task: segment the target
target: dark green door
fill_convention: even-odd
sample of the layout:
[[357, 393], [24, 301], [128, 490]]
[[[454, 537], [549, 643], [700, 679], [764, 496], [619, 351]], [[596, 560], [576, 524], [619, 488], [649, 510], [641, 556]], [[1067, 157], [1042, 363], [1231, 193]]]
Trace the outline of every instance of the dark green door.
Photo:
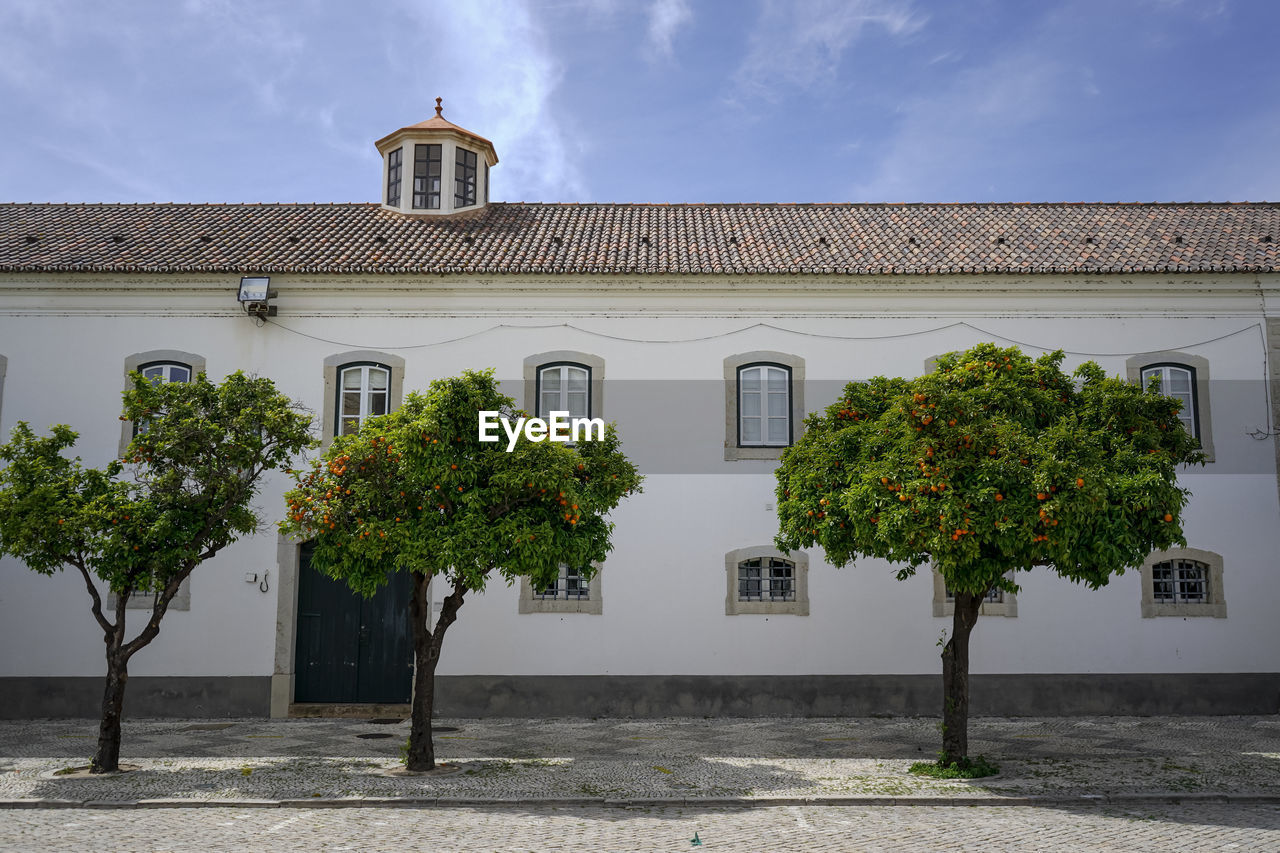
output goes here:
[[350, 590], [343, 582], [330, 579], [311, 567], [312, 544], [303, 544], [300, 559], [296, 655], [295, 702], [358, 703], [404, 703], [410, 700], [412, 676], [412, 642], [407, 623], [412, 580], [407, 573], [397, 572], [373, 598], [366, 599]]

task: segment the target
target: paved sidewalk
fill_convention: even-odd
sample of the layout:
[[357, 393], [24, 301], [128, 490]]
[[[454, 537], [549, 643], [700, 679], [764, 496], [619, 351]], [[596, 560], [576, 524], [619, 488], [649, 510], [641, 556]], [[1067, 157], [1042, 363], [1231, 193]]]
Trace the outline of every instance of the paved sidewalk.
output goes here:
[[0, 807], [276, 806], [393, 805], [672, 805], [926, 804], [1027, 805], [1054, 803], [1152, 803], [1161, 801], [1280, 804], [1280, 716], [1257, 717], [1075, 718], [975, 718], [970, 725], [971, 750], [1001, 764], [1000, 776], [970, 781], [939, 781], [906, 774], [911, 762], [934, 757], [939, 745], [938, 721], [926, 718], [857, 719], [440, 720], [436, 739], [438, 759], [461, 767], [454, 776], [392, 776], [409, 729], [407, 720], [140, 720], [125, 722], [122, 761], [139, 769], [106, 778], [68, 778], [55, 772], [87, 763], [96, 738], [96, 721], [0, 721]]

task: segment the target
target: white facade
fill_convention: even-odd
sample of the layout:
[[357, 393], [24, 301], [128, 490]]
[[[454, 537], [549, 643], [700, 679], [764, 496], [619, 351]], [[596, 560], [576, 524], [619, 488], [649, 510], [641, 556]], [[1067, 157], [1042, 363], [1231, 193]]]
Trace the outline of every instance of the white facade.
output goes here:
[[[1021, 344], [1029, 354], [1063, 348], [1068, 368], [1088, 359], [1121, 376], [1139, 354], [1172, 351], [1206, 359], [1211, 369], [1214, 462], [1179, 476], [1194, 493], [1183, 523], [1189, 546], [1222, 556], [1225, 618], [1143, 617], [1140, 572], [1129, 571], [1098, 592], [1074, 585], [1043, 569], [1019, 576], [1016, 615], [983, 617], [973, 636], [973, 673], [1061, 677], [1074, 686], [1094, 683], [1066, 676], [1145, 674], [1171, 678], [1171, 696], [1183, 696], [1207, 676], [1244, 678], [1230, 696], [1263, 684], [1256, 708], [1272, 702], [1277, 673], [1280, 526], [1269, 354], [1277, 345], [1280, 275], [1233, 274], [1120, 276], [712, 277], [394, 276], [274, 275], [280, 315], [260, 327], [237, 306], [232, 275], [0, 275], [0, 355], [6, 358], [0, 426], [6, 436], [19, 419], [39, 430], [64, 422], [82, 433], [77, 451], [89, 465], [103, 465], [119, 451], [118, 413], [126, 359], [139, 353], [177, 349], [202, 356], [213, 381], [239, 369], [273, 378], [281, 390], [325, 418], [324, 361], [347, 351], [375, 351], [402, 358], [405, 391], [470, 368], [494, 367], [511, 395], [525, 404], [525, 359], [551, 350], [583, 353], [604, 362], [603, 417], [618, 423], [626, 450], [646, 473], [645, 489], [615, 510], [614, 550], [593, 589], [603, 612], [520, 612], [521, 589], [496, 582], [482, 595], [469, 596], [447, 638], [439, 672], [472, 692], [490, 676], [650, 677], [659, 708], [626, 706], [636, 714], [703, 706], [657, 687], [669, 676], [707, 677], [710, 691], [746, 676], [802, 676], [818, 690], [840, 691], [845, 676], [937, 679], [938, 641], [951, 619], [934, 616], [934, 584], [928, 571], [899, 583], [891, 566], [873, 559], [839, 570], [809, 552], [808, 614], [726, 614], [726, 553], [770, 543], [775, 531], [773, 461], [725, 458], [726, 359], [739, 353], [775, 352], [803, 360], [805, 410], [823, 410], [846, 381], [878, 375], [919, 375], [929, 357], [987, 341]], [[287, 478], [276, 473], [261, 492], [263, 530], [198, 568], [190, 580], [190, 610], [168, 613], [157, 641], [133, 658], [131, 676], [206, 680], [239, 677], [256, 698], [238, 710], [283, 715], [292, 699], [297, 550], [276, 534]], [[47, 687], [53, 679], [101, 677], [101, 641], [80, 576], [69, 571], [48, 579], [5, 557], [0, 577], [0, 684]]]

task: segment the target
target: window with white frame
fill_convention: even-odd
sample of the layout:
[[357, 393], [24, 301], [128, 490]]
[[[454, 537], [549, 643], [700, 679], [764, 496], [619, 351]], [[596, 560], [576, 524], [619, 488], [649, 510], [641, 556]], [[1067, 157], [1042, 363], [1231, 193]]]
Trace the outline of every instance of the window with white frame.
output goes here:
[[1181, 548], [1150, 553], [1141, 568], [1142, 594], [1141, 613], [1144, 618], [1171, 616], [1180, 617], [1203, 616], [1225, 618], [1227, 614], [1223, 585], [1223, 558], [1217, 553], [1195, 548]]
[[389, 353], [367, 350], [356, 350], [326, 356], [323, 366], [324, 387], [320, 421], [322, 446], [327, 446], [335, 436], [357, 431], [366, 418], [396, 410], [402, 400], [405, 359]]
[[1180, 421], [1192, 436], [1197, 439], [1207, 462], [1215, 461], [1212, 427], [1210, 364], [1207, 358], [1190, 353], [1177, 351], [1159, 351], [1140, 354], [1127, 358], [1126, 369], [1129, 381], [1140, 384], [1146, 389], [1158, 380], [1160, 393], [1181, 401]]
[[782, 365], [758, 364], [741, 367], [738, 371], [738, 400], [739, 422], [738, 442], [740, 446], [788, 446], [791, 442], [790, 392], [790, 370]]
[[568, 412], [570, 418], [590, 416], [591, 369], [587, 365], [571, 363], [544, 364], [538, 368], [537, 395], [537, 416], [545, 419], [554, 411]]
[[340, 392], [338, 396], [335, 429], [337, 435], [355, 434], [368, 418], [388, 413], [389, 409], [391, 370], [388, 366], [374, 363], [342, 365], [338, 370]]
[[178, 363], [153, 363], [142, 365], [138, 370], [145, 378], [150, 379], [153, 383], [164, 382], [190, 382], [192, 375], [191, 365]]
[[[187, 364], [167, 362], [159, 362], [141, 365], [137, 370], [154, 384], [162, 382], [191, 382], [192, 368]], [[134, 422], [133, 435], [146, 434], [149, 425], [145, 422]]]
[[805, 366], [802, 358], [781, 352], [756, 351], [729, 356], [724, 359], [725, 407], [725, 427], [724, 460], [729, 461], [757, 459], [766, 460], [778, 459], [785, 448], [793, 444], [803, 427]]
[[807, 585], [808, 557], [803, 551], [785, 555], [770, 544], [736, 549], [725, 554], [726, 589], [726, 615], [809, 615], [809, 605]]
[[1141, 376], [1144, 389], [1157, 382], [1160, 394], [1177, 400], [1182, 404], [1178, 416], [1188, 433], [1194, 437], [1199, 437], [1198, 420], [1196, 411], [1195, 372], [1194, 368], [1179, 364], [1161, 364], [1142, 367]]
[[[128, 355], [124, 362], [124, 386], [127, 391], [131, 386], [130, 375], [136, 371], [153, 382], [191, 382], [196, 374], [205, 373], [206, 359], [198, 354], [174, 350], [154, 350]], [[118, 456], [125, 457], [130, 442], [141, 431], [145, 432], [146, 426], [129, 421], [121, 421], [121, 431], [118, 448]]]

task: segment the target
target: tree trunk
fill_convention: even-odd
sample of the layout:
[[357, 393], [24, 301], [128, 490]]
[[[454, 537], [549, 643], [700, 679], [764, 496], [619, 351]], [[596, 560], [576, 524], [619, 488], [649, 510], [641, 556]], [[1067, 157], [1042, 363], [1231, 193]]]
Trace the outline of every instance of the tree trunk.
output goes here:
[[109, 650], [107, 657], [107, 673], [101, 711], [100, 727], [96, 752], [90, 766], [91, 773], [113, 772], [119, 770], [119, 758], [121, 743], [121, 730], [123, 699], [127, 682], [127, 659], [116, 650]]
[[432, 717], [434, 701], [434, 678], [445, 632], [456, 618], [457, 611], [462, 603], [465, 590], [460, 583], [455, 584], [453, 592], [444, 599], [441, 613], [434, 630], [430, 629], [430, 602], [428, 596], [428, 585], [431, 578], [421, 573], [413, 572], [414, 587], [410, 605], [410, 618], [412, 622], [415, 660], [415, 670], [410, 733], [406, 764], [406, 770], [418, 772], [430, 771], [435, 768], [434, 747], [432, 733]]
[[429, 580], [423, 573], [414, 572], [410, 611], [415, 661], [411, 722], [406, 768], [411, 771], [427, 771], [435, 768], [434, 749], [431, 725], [434, 696], [434, 674], [436, 661], [430, 657], [431, 633], [428, 623], [430, 612], [430, 602], [427, 595]]
[[965, 761], [968, 757], [967, 729], [969, 709], [969, 644], [971, 631], [975, 625], [984, 596], [958, 592], [955, 596], [952, 634], [942, 651], [944, 701], [943, 716], [943, 747], [939, 762], [945, 765]]

